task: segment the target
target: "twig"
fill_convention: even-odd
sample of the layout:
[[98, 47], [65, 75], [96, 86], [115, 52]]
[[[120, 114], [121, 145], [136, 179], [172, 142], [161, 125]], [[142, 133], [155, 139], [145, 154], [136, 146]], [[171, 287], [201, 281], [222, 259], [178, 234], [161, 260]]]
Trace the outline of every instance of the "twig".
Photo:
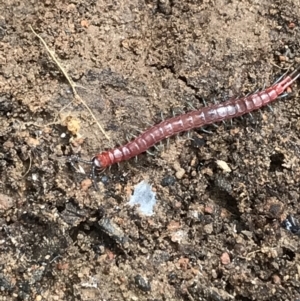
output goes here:
[[109, 141], [110, 139], [110, 138], [106, 133], [103, 128], [97, 120], [91, 110], [85, 102], [78, 94], [76, 90], [76, 86], [77, 86], [69, 76], [68, 74], [62, 66], [55, 56], [54, 52], [48, 47], [46, 43], [41, 36], [36, 33], [31, 26], [32, 25], [29, 25], [31, 30], [34, 34], [35, 36], [39, 38], [39, 39], [43, 44], [49, 54], [53, 60], [65, 77], [69, 83], [72, 89], [73, 94], [75, 99], [80, 101], [86, 108], [92, 117], [94, 119], [100, 130]]

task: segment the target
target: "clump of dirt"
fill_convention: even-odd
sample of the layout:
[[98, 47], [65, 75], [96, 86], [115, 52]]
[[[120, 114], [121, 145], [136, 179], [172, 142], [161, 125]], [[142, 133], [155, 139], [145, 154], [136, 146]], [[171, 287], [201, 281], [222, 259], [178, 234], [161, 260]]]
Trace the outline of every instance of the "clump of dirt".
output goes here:
[[[8, 1], [0, 5], [0, 167], [1, 174], [0, 189], [0, 285], [3, 300], [260, 300], [299, 300], [299, 237], [281, 227], [282, 221], [290, 214], [299, 214], [299, 128], [300, 109], [296, 84], [287, 98], [276, 101], [271, 111], [264, 109], [244, 119], [192, 132], [189, 138], [184, 135], [170, 140], [155, 156], [145, 155], [97, 174], [98, 190], [94, 189], [89, 177], [89, 167], [83, 164], [75, 170], [68, 162], [69, 156], [76, 154], [87, 160], [100, 151], [115, 146], [160, 120], [161, 113], [166, 117], [191, 109], [189, 105], [199, 108], [221, 100], [246, 94], [271, 84], [289, 68], [300, 62], [299, 5], [293, 1], [190, 1], [126, 1], [120, 2], [90, 1]], [[151, 184], [157, 200], [153, 215], [145, 216], [136, 208], [127, 205], [136, 185], [143, 180]], [[30, 29], [30, 25], [47, 43], [77, 86], [78, 93], [90, 108], [111, 139], [107, 140], [86, 108], [74, 98], [69, 84], [44, 47]]]

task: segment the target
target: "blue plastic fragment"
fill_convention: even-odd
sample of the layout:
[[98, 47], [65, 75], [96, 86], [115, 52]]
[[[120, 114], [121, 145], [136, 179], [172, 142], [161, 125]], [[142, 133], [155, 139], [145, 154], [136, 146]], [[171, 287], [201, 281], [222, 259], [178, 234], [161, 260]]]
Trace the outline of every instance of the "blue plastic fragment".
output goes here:
[[128, 204], [132, 206], [136, 205], [140, 205], [139, 207], [139, 211], [143, 214], [149, 216], [153, 215], [153, 208], [156, 203], [156, 198], [155, 200], [156, 193], [153, 192], [151, 186], [145, 181], [143, 181], [136, 185], [133, 195], [131, 196]]

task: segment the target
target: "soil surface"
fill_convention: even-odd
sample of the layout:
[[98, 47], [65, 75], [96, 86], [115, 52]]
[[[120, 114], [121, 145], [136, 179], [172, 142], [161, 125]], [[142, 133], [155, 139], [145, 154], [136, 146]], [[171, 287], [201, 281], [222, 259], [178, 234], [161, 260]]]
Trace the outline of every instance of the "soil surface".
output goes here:
[[[164, 143], [164, 149], [151, 151], [155, 156], [145, 154], [97, 174], [98, 192], [89, 178], [89, 166], [81, 163], [72, 167], [68, 162], [69, 156], [76, 154], [87, 160], [99, 152], [125, 142], [127, 137], [161, 121], [161, 112], [165, 118], [191, 110], [190, 105], [198, 108], [233, 97], [238, 97], [270, 85], [289, 68], [293, 69], [300, 61], [299, 1], [292, 0], [262, 1], [245, 0], [195, 1], [164, 0], [144, 1], [131, 0], [117, 1], [88, 0], [64, 1], [22, 1], [8, 0], [0, 2], [0, 275], [1, 300], [156, 300], [300, 300], [300, 276], [299, 237], [281, 226], [289, 213], [300, 219], [300, 164], [300, 107], [297, 84], [293, 85], [288, 97], [274, 102], [271, 110], [267, 108], [228, 123], [192, 131], [189, 139], [185, 134]], [[142, 179], [151, 184], [157, 200], [153, 216], [145, 216], [135, 207], [128, 206], [129, 197]], [[94, 118], [79, 99], [75, 98], [69, 83], [37, 36], [30, 30], [30, 25], [44, 40], [76, 85], [77, 92], [103, 127], [110, 140], [100, 131]], [[83, 167], [87, 173], [79, 172]]]

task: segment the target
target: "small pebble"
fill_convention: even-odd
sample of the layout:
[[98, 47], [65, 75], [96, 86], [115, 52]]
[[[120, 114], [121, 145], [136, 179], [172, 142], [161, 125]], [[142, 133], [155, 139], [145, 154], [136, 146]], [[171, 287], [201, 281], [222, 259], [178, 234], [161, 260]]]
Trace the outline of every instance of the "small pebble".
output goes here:
[[280, 285], [281, 284], [281, 280], [279, 276], [276, 274], [275, 273], [272, 277], [272, 280], [274, 284]]
[[81, 184], [81, 189], [84, 191], [88, 190], [92, 185], [92, 180], [90, 179], [86, 179], [82, 181]]
[[138, 275], [135, 276], [134, 280], [137, 287], [141, 290], [145, 292], [151, 291], [151, 286], [148, 281], [145, 280], [142, 276], [138, 274]]
[[174, 185], [176, 181], [175, 177], [171, 175], [168, 175], [166, 176], [162, 179], [161, 184], [164, 187]]
[[207, 205], [206, 207], [205, 205], [204, 211], [205, 213], [210, 214], [210, 215], [214, 213], [214, 206], [212, 205]]
[[7, 210], [15, 205], [15, 199], [14, 199], [7, 195], [3, 194], [0, 193], [0, 210]]
[[80, 129], [80, 120], [70, 115], [66, 117], [64, 121], [64, 125], [66, 125], [69, 132], [73, 135], [77, 135], [79, 133]]
[[212, 224], [208, 224], [204, 226], [204, 230], [206, 234], [212, 234], [213, 230], [213, 224], [211, 223]]
[[175, 173], [176, 178], [178, 179], [182, 179], [185, 173], [185, 170], [183, 169], [180, 170]]
[[217, 279], [218, 275], [215, 269], [212, 269], [211, 274], [214, 279]]
[[183, 175], [184, 177], [185, 171], [183, 168], [182, 169], [178, 162], [175, 162], [173, 166], [174, 166], [174, 168], [176, 171], [175, 175], [177, 179], [182, 179]]
[[104, 175], [101, 177], [101, 182], [104, 184], [108, 184], [109, 183], [109, 179], [108, 176]]
[[246, 249], [244, 245], [240, 243], [236, 243], [234, 247], [234, 251], [236, 254], [244, 256], [246, 253]]
[[280, 61], [287, 61], [287, 57], [286, 56], [280, 55], [279, 58]]
[[193, 138], [192, 143], [191, 141], [192, 146], [196, 148], [200, 148], [204, 146], [206, 144], [206, 140], [204, 138], [200, 138], [194, 135], [192, 138]]
[[291, 29], [295, 28], [295, 26], [296, 26], [294, 22], [292, 22], [287, 26]]
[[222, 264], [225, 265], [229, 264], [231, 262], [229, 254], [226, 252], [225, 252], [221, 255], [220, 259]]
[[216, 162], [218, 166], [219, 167], [226, 173], [232, 172], [231, 171], [231, 169], [225, 161], [221, 160], [216, 160]]

